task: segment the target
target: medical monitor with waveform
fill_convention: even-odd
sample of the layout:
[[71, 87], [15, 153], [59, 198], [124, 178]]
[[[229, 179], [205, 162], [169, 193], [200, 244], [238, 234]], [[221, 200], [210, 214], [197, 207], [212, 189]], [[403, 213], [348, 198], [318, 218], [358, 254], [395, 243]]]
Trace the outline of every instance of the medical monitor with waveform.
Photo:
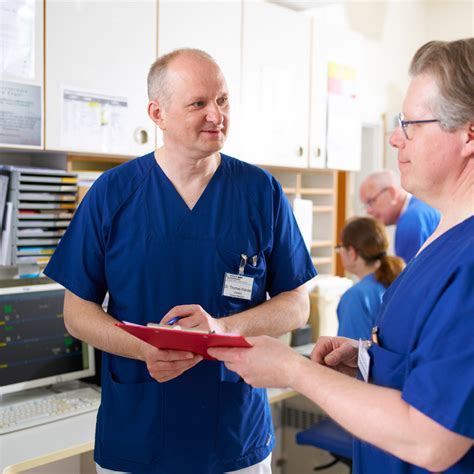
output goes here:
[[73, 337], [66, 331], [63, 318], [63, 309], [65, 289], [59, 284], [53, 283], [18, 287], [0, 288], [0, 395], [77, 379], [94, 375], [94, 353], [92, 347]]

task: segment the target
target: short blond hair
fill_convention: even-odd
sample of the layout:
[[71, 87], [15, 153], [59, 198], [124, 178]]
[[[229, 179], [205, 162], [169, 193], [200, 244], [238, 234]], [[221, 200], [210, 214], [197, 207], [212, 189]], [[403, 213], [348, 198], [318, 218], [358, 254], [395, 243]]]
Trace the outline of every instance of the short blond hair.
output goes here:
[[149, 100], [157, 100], [165, 105], [169, 102], [170, 96], [169, 84], [167, 82], [167, 73], [169, 65], [177, 58], [182, 55], [187, 54], [193, 55], [205, 60], [209, 61], [217, 65], [217, 64], [213, 57], [204, 51], [192, 48], [181, 48], [172, 51], [157, 58], [150, 68], [147, 79], [148, 93]]
[[444, 129], [454, 130], [469, 122], [474, 122], [474, 38], [468, 38], [449, 42], [441, 41], [431, 41], [419, 48], [412, 59], [409, 71], [412, 77], [422, 74], [428, 74], [433, 77], [439, 90], [439, 95], [431, 105], [435, 116], [439, 119]]

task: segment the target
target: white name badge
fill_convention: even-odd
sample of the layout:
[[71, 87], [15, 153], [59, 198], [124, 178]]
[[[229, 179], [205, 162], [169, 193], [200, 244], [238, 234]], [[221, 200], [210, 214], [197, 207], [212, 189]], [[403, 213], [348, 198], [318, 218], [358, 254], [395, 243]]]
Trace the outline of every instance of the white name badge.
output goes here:
[[365, 382], [368, 382], [369, 377], [370, 359], [370, 355], [368, 352], [367, 341], [362, 341], [362, 339], [359, 339], [358, 356], [358, 367]]
[[238, 275], [229, 273], [225, 273], [224, 283], [222, 292], [223, 296], [231, 297], [248, 300], [251, 300], [254, 278], [242, 275]]

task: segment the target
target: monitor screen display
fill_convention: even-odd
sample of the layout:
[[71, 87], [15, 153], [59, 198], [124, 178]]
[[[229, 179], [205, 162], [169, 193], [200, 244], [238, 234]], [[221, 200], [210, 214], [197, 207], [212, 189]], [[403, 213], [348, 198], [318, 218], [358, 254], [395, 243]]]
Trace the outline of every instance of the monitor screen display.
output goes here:
[[7, 288], [0, 288], [0, 394], [8, 393], [94, 375], [94, 356], [92, 347], [73, 337], [66, 331], [63, 318], [64, 288], [57, 283]]

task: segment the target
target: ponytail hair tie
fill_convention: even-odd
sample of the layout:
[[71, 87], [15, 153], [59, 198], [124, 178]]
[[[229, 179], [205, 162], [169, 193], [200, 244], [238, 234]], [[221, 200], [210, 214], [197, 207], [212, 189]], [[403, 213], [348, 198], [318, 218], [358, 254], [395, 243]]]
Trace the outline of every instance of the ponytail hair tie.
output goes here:
[[386, 256], [387, 255], [386, 251], [384, 251], [374, 256], [374, 260], [375, 259], [377, 260], [382, 258]]

